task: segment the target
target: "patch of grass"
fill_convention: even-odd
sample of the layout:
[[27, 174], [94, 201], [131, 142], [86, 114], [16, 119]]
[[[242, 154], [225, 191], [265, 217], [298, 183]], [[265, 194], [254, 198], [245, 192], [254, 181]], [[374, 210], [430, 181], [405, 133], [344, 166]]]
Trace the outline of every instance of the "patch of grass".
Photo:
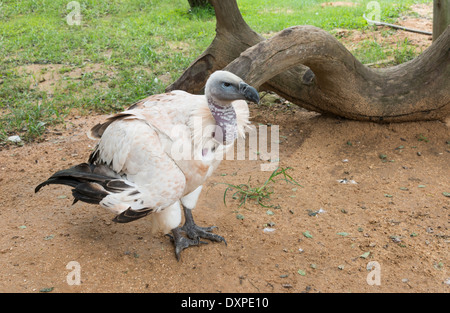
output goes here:
[[22, 140], [29, 141], [42, 135], [48, 125], [53, 125], [56, 123], [62, 123], [65, 113], [61, 110], [43, 101], [41, 103], [30, 105], [25, 105], [14, 107], [0, 118], [0, 139], [5, 140], [10, 134], [10, 132], [22, 134]]
[[265, 181], [263, 185], [259, 187], [250, 187], [250, 177], [247, 184], [241, 184], [237, 185], [225, 183], [228, 187], [225, 189], [224, 194], [223, 201], [226, 206], [226, 198], [228, 191], [234, 191], [232, 198], [236, 199], [240, 202], [239, 207], [243, 206], [249, 200], [254, 200], [259, 205], [263, 207], [273, 207], [273, 205], [267, 205], [262, 202], [264, 201], [268, 201], [273, 193], [273, 187], [271, 184], [276, 182], [275, 177], [282, 175], [284, 178], [279, 179], [298, 186], [302, 186], [297, 182], [288, 174], [286, 172], [291, 169], [290, 167], [284, 168], [279, 167], [272, 172], [269, 178]]
[[397, 42], [396, 48], [393, 52], [393, 55], [395, 64], [401, 64], [409, 61], [413, 59], [421, 53], [417, 52], [415, 48], [409, 44], [409, 42], [407, 38], [406, 37], [404, 41]]
[[395, 44], [395, 48], [393, 48], [387, 43], [383, 42], [379, 42], [376, 40], [365, 40], [360, 42], [352, 52], [357, 59], [364, 64], [380, 62], [386, 61], [384, 62], [384, 66], [390, 65], [391, 66], [401, 64], [409, 61], [418, 56], [421, 52], [416, 49], [407, 39], [399, 41]]
[[214, 8], [209, 2], [206, 6], [200, 6], [192, 8], [189, 9], [188, 13], [191, 20], [207, 20], [215, 17], [215, 13]]
[[425, 135], [421, 133], [422, 134], [417, 134], [416, 137], [418, 141], [429, 142], [429, 140]]
[[[261, 33], [267, 33], [281, 30], [288, 27], [296, 25], [311, 25], [319, 27], [329, 31], [335, 28], [360, 29], [365, 29], [370, 27], [363, 17], [363, 13], [367, 13], [372, 10], [369, 5], [370, 0], [357, 1], [355, 0], [346, 2], [355, 4], [352, 6], [337, 6], [323, 5], [327, 1], [313, 0], [306, 0], [302, 1], [294, 0], [286, 0], [282, 1], [272, 0], [261, 1], [243, 0], [238, 3], [241, 11], [245, 19], [252, 28]], [[421, 3], [429, 3], [429, 1], [421, 0], [409, 0], [397, 1], [379, 0], [380, 10], [380, 19], [385, 22], [392, 23], [399, 17], [402, 12], [406, 12], [412, 4]]]
[[380, 43], [375, 40], [364, 40], [358, 44], [357, 48], [353, 51], [353, 55], [363, 64], [372, 63], [380, 60], [384, 60], [387, 56], [386, 55], [386, 51], [382, 43]]

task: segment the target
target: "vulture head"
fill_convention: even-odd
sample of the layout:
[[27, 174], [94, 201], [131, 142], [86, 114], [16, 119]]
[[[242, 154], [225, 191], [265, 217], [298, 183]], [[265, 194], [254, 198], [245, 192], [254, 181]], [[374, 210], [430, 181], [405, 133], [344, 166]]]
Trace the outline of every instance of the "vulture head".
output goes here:
[[229, 107], [234, 100], [247, 100], [252, 102], [259, 103], [259, 95], [256, 89], [246, 83], [240, 78], [231, 72], [225, 71], [216, 71], [208, 78], [205, 88], [205, 94], [209, 102], [225, 107]]
[[234, 107], [233, 102], [237, 100], [247, 100], [252, 102], [259, 103], [260, 98], [256, 89], [246, 83], [240, 78], [231, 72], [223, 71], [216, 71], [208, 78], [205, 88], [205, 94], [210, 111], [216, 122], [216, 129], [212, 136], [218, 141], [227, 144], [231, 143], [237, 138], [238, 132], [237, 122], [238, 118]]

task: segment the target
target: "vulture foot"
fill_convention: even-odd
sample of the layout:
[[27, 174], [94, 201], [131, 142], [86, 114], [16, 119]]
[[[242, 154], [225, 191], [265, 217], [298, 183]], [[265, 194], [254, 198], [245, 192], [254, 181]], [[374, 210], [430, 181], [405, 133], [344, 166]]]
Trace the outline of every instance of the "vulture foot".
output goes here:
[[[178, 261], [180, 258], [180, 253], [185, 249], [191, 246], [197, 246], [201, 244], [206, 244], [209, 242], [202, 241], [199, 239], [207, 239], [213, 241], [219, 242], [223, 241], [226, 245], [227, 244], [225, 239], [221, 236], [210, 232], [217, 226], [205, 227], [201, 227], [195, 224], [193, 219], [191, 210], [184, 207], [185, 219], [185, 223], [182, 227], [178, 227], [172, 230], [173, 236], [168, 234], [174, 244], [175, 248], [175, 253]], [[182, 236], [182, 232], [186, 234], [188, 238]]]
[[207, 244], [207, 242], [201, 241], [198, 239], [193, 239], [187, 238], [182, 236], [182, 232], [181, 227], [179, 227], [172, 230], [173, 236], [169, 234], [166, 235], [170, 238], [173, 243], [175, 247], [175, 251], [176, 257], [179, 262], [180, 258], [180, 255], [183, 250], [191, 246], [197, 246], [201, 244]]

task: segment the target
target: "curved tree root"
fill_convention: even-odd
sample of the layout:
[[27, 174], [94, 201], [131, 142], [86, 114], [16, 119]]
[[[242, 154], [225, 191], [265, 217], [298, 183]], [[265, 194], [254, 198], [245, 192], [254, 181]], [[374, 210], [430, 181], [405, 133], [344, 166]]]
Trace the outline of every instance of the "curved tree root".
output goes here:
[[273, 77], [299, 64], [309, 67], [314, 74], [314, 78], [307, 85], [303, 78], [288, 82], [282, 81], [277, 87], [276, 93], [292, 102], [308, 109], [358, 120], [367, 120], [379, 122], [398, 122], [424, 120], [444, 120], [450, 113], [450, 25], [446, 30], [433, 44], [418, 57], [401, 65], [380, 69], [373, 69], [363, 65], [340, 43], [331, 34], [312, 26], [296, 26], [284, 30], [272, 37], [248, 49], [224, 69], [238, 75], [248, 83], [258, 88]]

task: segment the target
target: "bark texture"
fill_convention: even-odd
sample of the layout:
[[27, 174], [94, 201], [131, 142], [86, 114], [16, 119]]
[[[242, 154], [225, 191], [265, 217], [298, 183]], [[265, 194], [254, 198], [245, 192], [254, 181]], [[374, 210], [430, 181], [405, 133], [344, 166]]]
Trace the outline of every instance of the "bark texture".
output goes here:
[[433, 40], [436, 40], [444, 31], [450, 23], [450, 0], [434, 0], [433, 3]]

